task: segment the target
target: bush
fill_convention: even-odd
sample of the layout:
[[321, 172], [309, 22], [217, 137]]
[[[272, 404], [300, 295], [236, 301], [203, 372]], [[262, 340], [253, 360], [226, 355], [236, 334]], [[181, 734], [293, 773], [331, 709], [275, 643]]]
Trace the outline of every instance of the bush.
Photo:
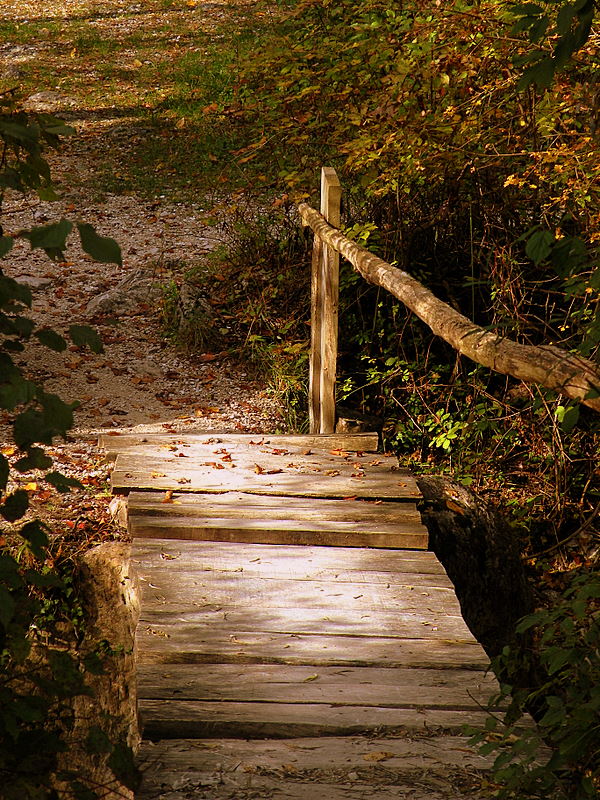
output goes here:
[[[80, 659], [73, 648], [85, 624], [85, 616], [74, 590], [74, 582], [66, 564], [55, 561], [49, 548], [49, 531], [41, 520], [22, 521], [29, 507], [28, 491], [13, 487], [12, 475], [40, 469], [44, 481], [62, 493], [78, 483], [54, 470], [43, 446], [52, 444], [54, 437], [65, 437], [73, 422], [74, 408], [27, 377], [27, 368], [17, 364], [14, 357], [24, 351], [24, 342], [32, 337], [58, 353], [67, 349], [67, 340], [52, 329], [40, 328], [27, 316], [31, 303], [31, 291], [0, 271], [0, 408], [12, 422], [14, 444], [0, 452], [0, 514], [2, 521], [0, 544], [0, 795], [8, 800], [72, 797], [90, 800], [100, 795], [71, 764], [59, 770], [60, 756], [68, 750], [69, 734], [74, 725], [73, 698], [90, 693], [85, 674], [102, 672], [103, 658], [111, 655], [105, 648]], [[72, 133], [61, 121], [46, 115], [29, 116], [17, 109], [10, 95], [0, 96], [0, 141], [3, 147], [0, 165], [0, 205], [7, 191], [35, 191], [43, 200], [55, 197], [44, 147], [57, 147], [61, 136]], [[32, 248], [43, 249], [52, 260], [61, 258], [70, 234], [76, 226], [83, 249], [98, 261], [120, 263], [120, 249], [113, 240], [100, 237], [88, 223], [64, 220], [7, 235], [0, 231], [0, 259], [10, 253], [15, 237], [28, 240]], [[131, 751], [120, 741], [111, 741], [105, 732], [91, 725], [85, 747], [89, 753], [105, 754], [118, 780], [133, 788], [136, 780]], [[100, 352], [103, 346], [96, 333], [85, 326], [71, 325], [68, 335], [73, 344]]]
[[[586, 800], [597, 797], [600, 789], [600, 575], [596, 573], [580, 573], [573, 579], [561, 600], [551, 609], [539, 611], [524, 618], [517, 626], [518, 642], [506, 648], [493, 664], [501, 683], [501, 695], [493, 701], [509, 702], [508, 708], [502, 720], [490, 716], [485, 732], [478, 732], [472, 740], [486, 754], [499, 751], [493, 771], [498, 787], [494, 797], [509, 799], [542, 798], [546, 800]], [[533, 714], [538, 727], [523, 727], [527, 714]]]

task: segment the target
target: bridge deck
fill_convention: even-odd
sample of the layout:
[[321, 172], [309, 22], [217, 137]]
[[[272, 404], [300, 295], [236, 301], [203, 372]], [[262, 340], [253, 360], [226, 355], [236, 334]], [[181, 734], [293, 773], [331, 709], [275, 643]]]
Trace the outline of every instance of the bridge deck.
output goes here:
[[407, 797], [430, 800], [471, 797], [488, 762], [469, 750], [462, 725], [484, 725], [486, 700], [497, 689], [494, 679], [485, 672], [488, 659], [463, 622], [453, 587], [436, 557], [425, 550], [427, 539], [416, 510], [416, 484], [393, 460], [362, 450], [365, 440], [308, 442], [299, 438], [185, 437], [166, 436], [143, 442], [131, 437], [105, 437], [103, 444], [118, 455], [112, 477], [115, 491], [130, 490], [130, 525], [134, 538], [134, 557], [142, 584], [142, 613], [137, 636], [140, 710], [146, 738], [140, 756], [146, 775], [140, 798], [242, 798], [296, 798], [300, 800]]

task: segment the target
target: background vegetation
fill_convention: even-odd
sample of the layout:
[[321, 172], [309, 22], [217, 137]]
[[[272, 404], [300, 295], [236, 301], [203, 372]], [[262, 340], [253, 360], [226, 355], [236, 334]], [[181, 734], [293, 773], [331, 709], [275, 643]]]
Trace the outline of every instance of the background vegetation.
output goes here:
[[[55, 86], [100, 108], [106, 97], [130, 120], [125, 140], [98, 138], [87, 144], [104, 155], [85, 180], [94, 191], [166, 194], [177, 199], [202, 198], [203, 217], [217, 226], [225, 245], [204, 261], [187, 265], [185, 295], [196, 295], [180, 329], [183, 286], [176, 282], [165, 295], [164, 322], [189, 345], [236, 349], [271, 374], [274, 388], [288, 401], [290, 423], [303, 428], [308, 332], [308, 242], [298, 230], [293, 203], [315, 196], [320, 165], [335, 165], [345, 189], [344, 221], [348, 234], [421, 280], [438, 295], [478, 322], [524, 342], [553, 344], [598, 359], [600, 270], [599, 39], [594, 27], [595, 0], [506, 3], [499, 0], [300, 0], [260, 5], [250, 13], [238, 8], [215, 41], [198, 22], [201, 10], [191, 1], [177, 33], [157, 25], [151, 33], [107, 34], [83, 19], [3, 24], [3, 35], [24, 42], [59, 36], [62, 52], [32, 61], [18, 80], [26, 91]], [[541, 604], [551, 608], [523, 624], [524, 643], [505, 652], [500, 668], [515, 698], [510, 723], [526, 708], [535, 710], [550, 756], [537, 771], [540, 740], [506, 732], [500, 759], [497, 791], [508, 797], [592, 797], [598, 788], [598, 601], [599, 427], [593, 413], [539, 389], [485, 371], [460, 358], [396, 303], [343, 267], [339, 378], [340, 399], [382, 419], [386, 444], [416, 470], [444, 471], [508, 511]], [[172, 0], [148, 0], [147, 5], [174, 8]], [[520, 687], [529, 658], [531, 681]]]

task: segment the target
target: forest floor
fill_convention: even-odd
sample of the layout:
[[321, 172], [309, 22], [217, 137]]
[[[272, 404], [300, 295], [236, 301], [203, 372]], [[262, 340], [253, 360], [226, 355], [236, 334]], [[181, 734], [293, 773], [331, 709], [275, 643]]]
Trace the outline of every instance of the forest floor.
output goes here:
[[[73, 243], [62, 262], [52, 262], [19, 240], [2, 265], [5, 274], [28, 282], [33, 292], [32, 319], [63, 334], [70, 324], [93, 325], [102, 337], [104, 353], [97, 355], [74, 346], [61, 355], [31, 343], [22, 358], [31, 376], [67, 401], [79, 401], [74, 430], [67, 442], [56, 442], [50, 452], [62, 473], [80, 480], [85, 488], [60, 498], [34, 474], [24, 474], [18, 482], [30, 492], [31, 512], [55, 526], [74, 528], [82, 543], [120, 535], [109, 515], [108, 468], [95, 448], [98, 431], [127, 429], [173, 431], [211, 430], [251, 432], [276, 431], [282, 427], [280, 410], [263, 385], [225, 349], [217, 352], [202, 347], [185, 353], [164, 335], [160, 310], [163, 297], [191, 264], [196, 264], [220, 242], [220, 229], [206, 224], [203, 211], [215, 199], [208, 196], [180, 199], [167, 183], [159, 194], [119, 186], [119, 164], [129, 164], [132, 149], [148, 134], [144, 124], [153, 90], [160, 94], [168, 88], [168, 75], [157, 85], [159, 73], [198, 38], [210, 36], [217, 25], [238, 12], [230, 5], [146, 1], [135, 4], [114, 0], [92, 4], [70, 0], [9, 2], [0, 11], [0, 88], [16, 87], [30, 110], [52, 113], [65, 119], [76, 131], [59, 153], [51, 154], [50, 163], [62, 196], [58, 202], [41, 202], [34, 196], [8, 196], [2, 209], [2, 224], [7, 233], [67, 217], [92, 223], [100, 234], [113, 237], [122, 249], [123, 267], [95, 263]], [[9, 433], [4, 424], [2, 453], [14, 455]], [[179, 184], [191, 184], [193, 176], [178, 176]]]

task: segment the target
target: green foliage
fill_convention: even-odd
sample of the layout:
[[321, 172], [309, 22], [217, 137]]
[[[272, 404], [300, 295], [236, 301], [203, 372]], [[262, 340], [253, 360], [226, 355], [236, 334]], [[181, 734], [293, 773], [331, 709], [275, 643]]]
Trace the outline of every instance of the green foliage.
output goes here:
[[[73, 699], [90, 692], [85, 679], [86, 665], [68, 648], [65, 629], [78, 636], [84, 616], [67, 570], [51, 558], [49, 533], [39, 520], [23, 521], [29, 506], [27, 491], [13, 488], [9, 459], [0, 455], [0, 514], [5, 522], [0, 529], [0, 779], [1, 795], [8, 800], [55, 798], [62, 796], [97, 798], [96, 788], [87, 786], [86, 776], [60, 772], [59, 757], [68, 750], [68, 740], [74, 724]], [[67, 343], [61, 335], [47, 328], [38, 328], [27, 315], [32, 300], [30, 291], [0, 271], [0, 409], [13, 417], [13, 437], [19, 457], [14, 461], [15, 471], [43, 470], [45, 482], [64, 492], [78, 483], [50, 468], [52, 462], [39, 445], [50, 445], [57, 436], [65, 437], [73, 422], [73, 407], [28, 378], [25, 370], [13, 357], [32, 336], [51, 349], [64, 352]], [[42, 155], [44, 146], [57, 147], [60, 136], [72, 132], [58, 120], [44, 115], [30, 117], [19, 111], [4, 96], [0, 124], [0, 140], [3, 146], [0, 162], [0, 204], [7, 190], [34, 191], [43, 199], [54, 197], [49, 168]], [[14, 238], [22, 238], [54, 259], [62, 257], [74, 224], [65, 220], [0, 238], [0, 254], [7, 256]], [[98, 260], [121, 262], [117, 243], [98, 236], [88, 224], [77, 223], [83, 249]], [[114, 773], [129, 786], [133, 785], [132, 755], [121, 741], [105, 741]], [[74, 344], [101, 352], [101, 343], [95, 331], [74, 324], [68, 332]], [[56, 781], [66, 781], [71, 791], [56, 789]]]
[[533, 46], [525, 55], [515, 60], [518, 66], [525, 67], [518, 85], [523, 89], [533, 84], [542, 89], [548, 89], [554, 80], [556, 71], [566, 65], [577, 51], [584, 47], [589, 38], [596, 10], [596, 0], [578, 0], [566, 2], [562, 0], [543, 0], [539, 2], [518, 3], [510, 6], [511, 13], [516, 19], [512, 29], [513, 34], [525, 32]]
[[[473, 739], [484, 754], [497, 753], [493, 774], [498, 787], [493, 796], [507, 799], [544, 798], [548, 800], [584, 800], [597, 797], [600, 785], [600, 577], [596, 572], [576, 575], [560, 601], [552, 609], [539, 611], [523, 619], [516, 628], [520, 638], [514, 646], [506, 647], [493, 666], [501, 681], [501, 695], [492, 702], [501, 701], [509, 706], [502, 719], [491, 715], [485, 730], [476, 734]], [[535, 716], [537, 727], [523, 725], [528, 712]]]

